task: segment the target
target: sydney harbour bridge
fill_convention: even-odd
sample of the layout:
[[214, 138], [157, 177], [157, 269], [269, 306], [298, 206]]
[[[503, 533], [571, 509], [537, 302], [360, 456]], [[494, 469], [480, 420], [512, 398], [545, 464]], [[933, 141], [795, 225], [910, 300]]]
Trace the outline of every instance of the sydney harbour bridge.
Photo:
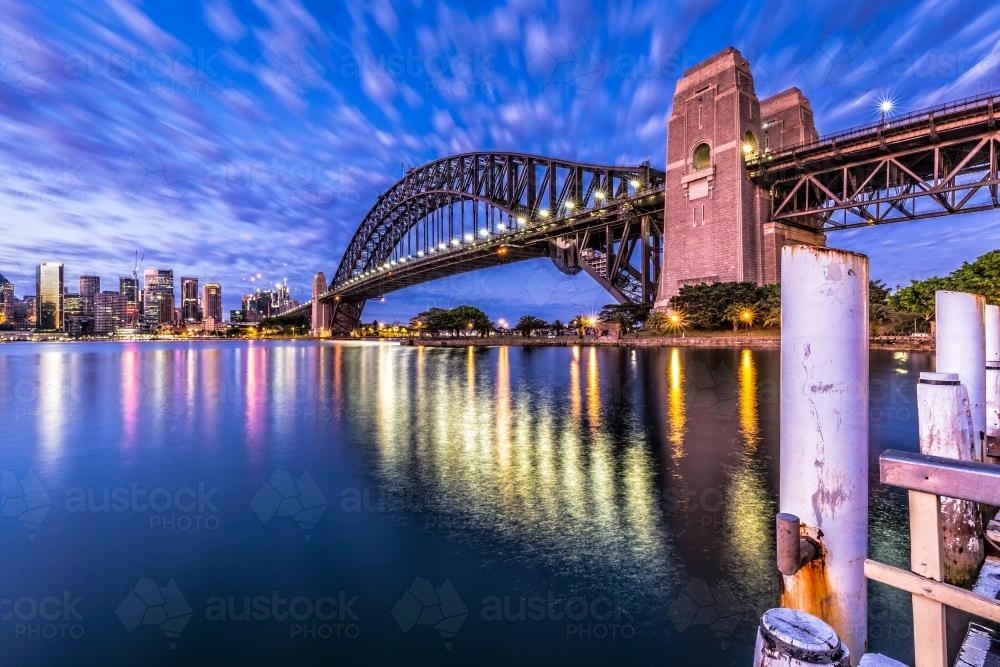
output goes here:
[[366, 301], [415, 284], [511, 262], [548, 257], [564, 273], [586, 272], [617, 301], [664, 306], [682, 285], [727, 280], [744, 280], [763, 284], [780, 281], [780, 247], [791, 243], [824, 244], [829, 231], [1000, 208], [996, 115], [1000, 94], [986, 94], [903, 115], [884, 117], [876, 123], [821, 137], [815, 130], [811, 105], [797, 87], [762, 100], [756, 97], [749, 63], [732, 47], [688, 70], [677, 84], [669, 125], [665, 170], [646, 164], [622, 166], [600, 165], [521, 153], [480, 152], [449, 156], [410, 170], [381, 196], [359, 224], [330, 283], [318, 273], [311, 303], [285, 315], [309, 314], [314, 335], [347, 335], [358, 324]]

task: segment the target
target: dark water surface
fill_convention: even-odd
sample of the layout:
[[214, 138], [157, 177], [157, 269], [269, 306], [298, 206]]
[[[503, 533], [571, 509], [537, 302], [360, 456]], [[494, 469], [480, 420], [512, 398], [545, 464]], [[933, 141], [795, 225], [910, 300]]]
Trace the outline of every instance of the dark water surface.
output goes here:
[[[51, 664], [750, 665], [757, 618], [777, 600], [772, 531], [778, 488], [778, 353], [773, 351], [681, 349], [545, 348], [432, 349], [306, 342], [0, 345], [0, 461], [4, 502], [0, 526], [0, 634], [5, 664]], [[930, 355], [874, 352], [872, 356], [870, 551], [875, 558], [899, 564], [907, 561], [905, 497], [877, 485], [877, 456], [884, 448], [916, 449], [915, 381], [933, 363]], [[871, 587], [871, 648], [911, 661], [908, 599]]]

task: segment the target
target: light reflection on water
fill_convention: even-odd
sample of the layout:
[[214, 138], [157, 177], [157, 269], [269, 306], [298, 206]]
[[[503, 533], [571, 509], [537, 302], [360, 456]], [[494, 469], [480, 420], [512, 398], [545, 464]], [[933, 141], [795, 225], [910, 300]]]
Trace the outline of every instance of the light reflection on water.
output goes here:
[[[62, 538], [65, 548], [94, 552], [92, 585], [105, 587], [115, 569], [170, 556], [169, 572], [186, 572], [188, 590], [214, 586], [220, 574], [202, 554], [215, 553], [238, 580], [273, 586], [272, 577], [309, 582], [337, 572], [361, 582], [373, 617], [384, 618], [405, 584], [432, 571], [455, 581], [472, 613], [462, 633], [467, 657], [502, 663], [525, 633], [539, 634], [554, 655], [571, 656], [580, 664], [672, 659], [682, 664], [746, 664], [757, 618], [777, 597], [772, 538], [778, 471], [778, 354], [772, 351], [683, 349], [549, 348], [403, 348], [391, 345], [242, 343], [21, 347], [0, 356], [0, 374], [36, 386], [37, 400], [28, 407], [53, 418], [28, 420], [11, 413], [3, 424], [4, 467], [36, 470], [52, 496], [67, 486], [110, 487], [136, 479], [173, 488], [205, 479], [218, 487], [239, 528], [217, 535], [189, 534], [166, 554], [158, 537], [130, 532], [128, 521], [67, 523], [57, 507], [42, 529]], [[877, 455], [884, 447], [914, 448], [913, 379], [930, 364], [926, 355], [872, 353], [872, 381], [885, 387], [872, 393], [872, 555], [898, 565], [908, 559], [902, 496], [877, 485]], [[551, 593], [558, 598], [618, 594], [637, 632], [632, 642], [573, 643], [557, 632], [485, 624], [474, 615], [480, 594], [518, 597]], [[246, 507], [253, 494], [276, 467], [311, 471], [331, 505], [306, 552], [300, 543], [262, 540], [260, 522]], [[907, 660], [908, 605], [874, 588], [872, 647]], [[336, 511], [342, 490], [374, 485], [420, 499], [422, 506], [360, 519]], [[10, 574], [59, 581], [59, 559], [14, 559]], [[398, 627], [369, 627], [374, 650], [408, 654]], [[103, 562], [102, 550], [129, 558]]]

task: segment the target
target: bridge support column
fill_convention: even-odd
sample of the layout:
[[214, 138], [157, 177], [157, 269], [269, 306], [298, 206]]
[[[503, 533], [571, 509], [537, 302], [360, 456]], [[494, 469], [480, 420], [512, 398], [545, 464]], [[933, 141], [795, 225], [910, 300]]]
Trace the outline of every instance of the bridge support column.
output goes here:
[[361, 316], [366, 300], [338, 299], [332, 305], [330, 313], [330, 319], [329, 330], [331, 335], [338, 336], [350, 336], [360, 323]]
[[823, 245], [823, 232], [807, 229], [767, 222], [771, 212], [770, 192], [751, 181], [746, 170], [746, 159], [817, 137], [810, 103], [798, 88], [790, 88], [762, 101], [757, 98], [750, 66], [738, 51], [730, 47], [686, 71], [677, 84], [668, 129], [664, 207], [664, 254], [656, 303], [658, 309], [668, 308], [670, 299], [685, 285], [734, 281], [767, 284], [780, 280], [780, 249], [786, 245]]
[[329, 304], [320, 300], [319, 296], [327, 291], [327, 281], [323, 272], [318, 272], [314, 277], [312, 293], [312, 302], [311, 325], [310, 335], [314, 337], [324, 337], [329, 335], [331, 314]]

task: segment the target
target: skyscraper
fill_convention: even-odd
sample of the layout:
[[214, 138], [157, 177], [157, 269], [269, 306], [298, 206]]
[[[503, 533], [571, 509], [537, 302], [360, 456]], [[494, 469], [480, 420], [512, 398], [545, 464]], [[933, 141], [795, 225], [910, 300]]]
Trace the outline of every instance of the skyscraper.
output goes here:
[[104, 291], [95, 296], [95, 315], [94, 332], [99, 333], [109, 333], [125, 327], [127, 322], [127, 298], [124, 294], [117, 292]]
[[194, 277], [181, 277], [181, 321], [184, 323], [192, 323], [199, 322], [201, 318], [198, 301], [198, 279]]
[[120, 276], [119, 281], [119, 292], [125, 299], [126, 306], [124, 327], [133, 328], [137, 328], [139, 324], [139, 317], [140, 305], [138, 283], [136, 278], [128, 276]]
[[174, 306], [175, 296], [174, 292], [173, 271], [153, 268], [144, 270], [143, 311], [143, 325], [145, 329], [150, 330], [156, 329], [160, 324], [172, 324], [174, 317]]
[[43, 331], [63, 331], [64, 264], [60, 263], [50, 263], [46, 262], [39, 265], [36, 270], [36, 329]]
[[80, 294], [83, 300], [83, 305], [84, 315], [90, 317], [94, 317], [94, 299], [101, 290], [101, 280], [99, 276], [89, 275], [80, 275]]
[[203, 285], [202, 307], [204, 320], [209, 322], [209, 319], [214, 327], [222, 323], [222, 289], [220, 283], [208, 282]]
[[0, 274], [0, 323], [9, 322], [13, 319], [14, 294], [14, 286], [7, 278]]

